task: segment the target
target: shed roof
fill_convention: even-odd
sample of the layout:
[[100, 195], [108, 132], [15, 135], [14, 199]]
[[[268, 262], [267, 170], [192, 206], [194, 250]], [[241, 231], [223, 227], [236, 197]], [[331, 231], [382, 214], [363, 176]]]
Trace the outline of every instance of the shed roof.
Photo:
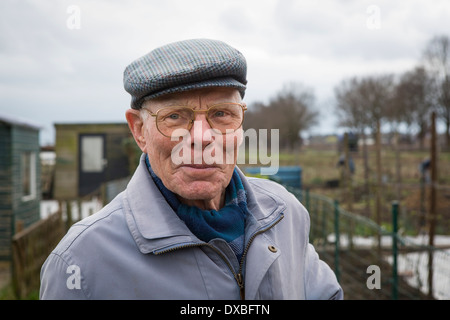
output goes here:
[[19, 126], [25, 127], [37, 130], [39, 130], [43, 128], [42, 126], [26, 119], [21, 118], [3, 114], [0, 113], [0, 122], [3, 122], [10, 125]]
[[66, 127], [81, 126], [109, 126], [120, 125], [120, 126], [124, 125], [128, 125], [129, 124], [125, 121], [120, 121], [122, 122], [64, 122], [54, 123], [54, 126], [57, 127], [61, 127], [68, 126]]

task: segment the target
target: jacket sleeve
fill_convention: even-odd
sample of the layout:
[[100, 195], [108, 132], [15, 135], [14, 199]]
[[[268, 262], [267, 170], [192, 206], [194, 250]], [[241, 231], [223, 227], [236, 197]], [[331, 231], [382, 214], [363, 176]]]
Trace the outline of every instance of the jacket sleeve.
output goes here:
[[324, 261], [320, 260], [318, 255], [311, 243], [307, 245], [306, 260], [306, 271], [305, 275], [306, 293], [306, 298], [309, 300], [342, 300], [344, 296], [343, 291], [337, 280], [333, 271]]
[[86, 299], [86, 295], [82, 287], [82, 276], [80, 268], [74, 264], [70, 264], [63, 260], [59, 255], [52, 253], [44, 263], [41, 269], [41, 273], [40, 300], [77, 300]]

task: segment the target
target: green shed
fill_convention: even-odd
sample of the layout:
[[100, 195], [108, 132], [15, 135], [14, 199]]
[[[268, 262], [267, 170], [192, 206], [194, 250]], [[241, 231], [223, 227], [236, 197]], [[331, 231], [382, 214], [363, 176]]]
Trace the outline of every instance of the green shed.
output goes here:
[[54, 124], [56, 133], [55, 145], [56, 161], [54, 183], [54, 198], [58, 200], [74, 200], [98, 192], [104, 182], [128, 178], [137, 165], [136, 156], [136, 145], [130, 131], [127, 123], [75, 123], [63, 124]]
[[11, 241], [12, 237], [16, 232], [19, 226], [24, 228], [32, 224], [40, 219], [40, 202], [41, 198], [40, 183], [40, 165], [39, 126], [27, 121], [0, 114], [0, 260], [5, 260], [10, 261], [11, 257]]

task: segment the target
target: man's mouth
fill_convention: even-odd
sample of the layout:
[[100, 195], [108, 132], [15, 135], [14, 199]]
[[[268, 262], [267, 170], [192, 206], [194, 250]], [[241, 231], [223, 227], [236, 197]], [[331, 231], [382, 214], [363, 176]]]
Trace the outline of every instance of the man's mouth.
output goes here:
[[185, 167], [195, 169], [211, 169], [219, 167], [215, 165], [201, 164], [184, 164], [179, 167]]

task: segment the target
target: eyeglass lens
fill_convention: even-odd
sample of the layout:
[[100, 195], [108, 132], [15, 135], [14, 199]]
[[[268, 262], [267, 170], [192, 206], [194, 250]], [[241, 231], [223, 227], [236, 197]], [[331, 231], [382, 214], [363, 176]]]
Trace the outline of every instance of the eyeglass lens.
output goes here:
[[243, 109], [241, 105], [237, 104], [223, 104], [211, 107], [207, 110], [194, 110], [188, 107], [169, 107], [161, 109], [157, 112], [157, 120], [156, 118], [158, 129], [165, 135], [170, 136], [175, 129], [185, 129], [189, 130], [195, 118], [195, 112], [206, 112], [206, 117], [208, 122], [212, 128], [226, 134], [228, 129], [233, 131], [237, 129], [241, 126], [243, 119]]

